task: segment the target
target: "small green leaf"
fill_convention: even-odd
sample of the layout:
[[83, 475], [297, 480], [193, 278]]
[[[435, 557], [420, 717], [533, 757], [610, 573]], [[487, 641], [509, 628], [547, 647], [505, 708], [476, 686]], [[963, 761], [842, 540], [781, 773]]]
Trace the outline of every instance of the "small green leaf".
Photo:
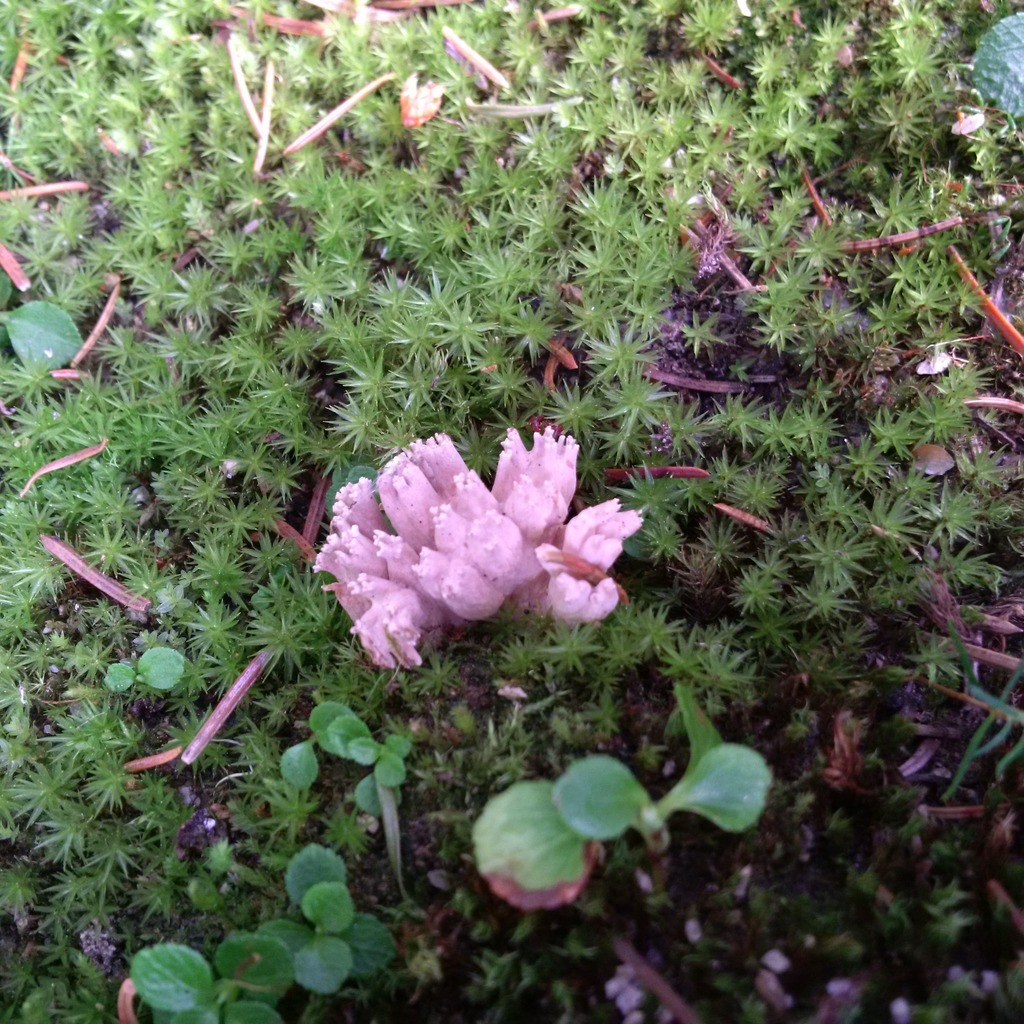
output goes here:
[[282, 919], [277, 919], [262, 923], [257, 930], [256, 935], [269, 937], [281, 942], [287, 949], [291, 957], [313, 939], [315, 933], [306, 926], [290, 920]]
[[280, 763], [281, 773], [286, 782], [302, 790], [308, 789], [318, 777], [318, 764], [312, 741], [306, 741], [292, 746], [282, 754]]
[[[169, 1020], [175, 1024], [219, 1024], [220, 1016], [216, 1006], [206, 1005], [176, 1012], [169, 1014]], [[153, 1018], [156, 1019], [156, 1013]]]
[[744, 745], [722, 744], [707, 752], [693, 769], [689, 769], [679, 783], [659, 802], [658, 811], [664, 816], [674, 810], [688, 810], [703, 816], [727, 831], [738, 832], [750, 827], [757, 821], [764, 808], [767, 791], [772, 779], [771, 771], [760, 754]]
[[380, 785], [395, 788], [401, 785], [406, 777], [406, 772], [404, 761], [399, 757], [385, 749], [381, 753], [374, 767], [374, 774]]
[[363, 721], [353, 715], [339, 715], [330, 720], [323, 730], [317, 732], [317, 739], [325, 750], [342, 757], [351, 758], [350, 745], [357, 740], [372, 740], [370, 731]]
[[104, 681], [109, 690], [116, 692], [123, 692], [127, 690], [136, 682], [136, 672], [131, 665], [123, 663], [117, 663], [108, 667]]
[[36, 301], [26, 304], [12, 311], [5, 320], [10, 342], [22, 362], [52, 369], [62, 367], [77, 353], [83, 343], [78, 329], [68, 314], [58, 307], [48, 302]]
[[359, 737], [348, 742], [346, 757], [364, 766], [370, 766], [376, 762], [382, 751], [383, 747], [371, 738]]
[[678, 684], [675, 688], [676, 699], [690, 746], [690, 757], [687, 769], [692, 769], [710, 749], [722, 743], [721, 737], [706, 715], [697, 704], [690, 687]]
[[353, 960], [351, 950], [346, 942], [334, 936], [319, 935], [295, 955], [295, 963], [296, 981], [308, 990], [321, 994], [329, 994], [337, 991], [351, 972]]
[[315, 707], [310, 715], [309, 722], [310, 728], [319, 740], [332, 720], [338, 717], [344, 716], [355, 717], [354, 712], [346, 705], [337, 702], [327, 701]]
[[6, 273], [0, 272], [0, 310], [5, 309], [9, 301], [13, 291], [13, 284], [10, 278]]
[[287, 946], [278, 939], [266, 934], [232, 933], [221, 942], [214, 955], [214, 964], [220, 976], [243, 984], [250, 998], [275, 1000], [283, 995], [295, 980], [291, 954]]
[[357, 807], [364, 812], [378, 818], [382, 817], [382, 810], [379, 798], [375, 776], [371, 774], [362, 779], [355, 789], [354, 796]]
[[521, 909], [551, 908], [573, 901], [585, 884], [593, 863], [586, 840], [568, 826], [553, 803], [553, 785], [547, 781], [519, 782], [489, 801], [472, 829], [475, 863], [496, 894]]
[[224, 1024], [283, 1024], [283, 1019], [277, 1011], [267, 1004], [245, 1000], [229, 1004], [225, 1010]]
[[371, 915], [357, 913], [350, 928], [341, 936], [349, 945], [353, 960], [350, 974], [354, 978], [363, 978], [371, 976], [384, 968], [394, 959], [396, 951], [394, 942], [387, 928], [376, 918]]
[[627, 767], [616, 759], [601, 754], [576, 761], [554, 784], [553, 793], [554, 804], [567, 824], [580, 835], [589, 839], [604, 840], [617, 837], [636, 821], [642, 809], [652, 803], [649, 796]]
[[139, 659], [137, 669], [140, 681], [153, 688], [164, 691], [173, 689], [180, 680], [185, 668], [185, 659], [179, 652], [167, 647], [155, 647], [145, 652]]
[[346, 882], [346, 869], [344, 861], [337, 853], [317, 844], [309, 844], [291, 858], [286, 870], [285, 883], [288, 896], [299, 905], [307, 891], [314, 885], [321, 882]]
[[321, 882], [310, 887], [302, 898], [301, 907], [304, 916], [313, 924], [323, 931], [330, 933], [342, 933], [352, 924], [355, 914], [353, 901], [346, 885], [339, 882]]
[[410, 740], [403, 736], [392, 734], [385, 739], [384, 746], [387, 751], [399, 758], [405, 758], [411, 750], [412, 744]]
[[1005, 111], [1015, 117], [1024, 116], [1024, 13], [1018, 13], [1000, 20], [982, 37], [974, 58], [974, 84], [978, 91]]
[[167, 943], [140, 950], [131, 961], [130, 975], [140, 997], [153, 1008], [164, 1010], [176, 1011], [194, 1009], [209, 1001], [213, 991], [212, 971], [206, 960], [196, 951], [183, 945]]

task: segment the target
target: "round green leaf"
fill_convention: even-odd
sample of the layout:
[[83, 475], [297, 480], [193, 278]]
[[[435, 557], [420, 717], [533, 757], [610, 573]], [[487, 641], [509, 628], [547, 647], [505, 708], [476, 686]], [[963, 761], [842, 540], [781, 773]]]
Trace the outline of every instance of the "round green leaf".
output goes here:
[[337, 991], [351, 972], [353, 960], [351, 950], [346, 942], [334, 936], [322, 935], [317, 937], [295, 955], [296, 981], [308, 990], [321, 994], [329, 994]]
[[556, 782], [553, 789], [554, 804], [567, 824], [579, 834], [589, 839], [604, 840], [617, 837], [636, 820], [641, 810], [652, 802], [646, 792], [627, 767], [616, 759], [601, 754], [576, 761]]
[[384, 968], [394, 959], [396, 951], [394, 942], [387, 928], [376, 918], [371, 915], [359, 913], [355, 915], [352, 925], [343, 936], [350, 948], [353, 960], [350, 974], [354, 978], [363, 978], [371, 976]]
[[472, 833], [475, 859], [478, 868], [496, 893], [516, 906], [526, 909], [558, 906], [574, 899], [585, 885], [592, 863], [588, 855], [587, 841], [568, 826], [554, 805], [552, 783], [537, 781], [518, 783], [488, 802]]
[[22, 362], [52, 369], [62, 367], [77, 353], [82, 344], [82, 339], [78, 329], [68, 314], [58, 307], [48, 302], [37, 301], [28, 303], [14, 310], [7, 316], [5, 323], [11, 344]]
[[[219, 1024], [220, 1019], [217, 1006], [206, 1005], [172, 1013], [169, 1019], [175, 1024]], [[158, 1020], [158, 1014], [154, 1014], [154, 1020]], [[160, 1017], [159, 1019], [163, 1020], [168, 1018]]]
[[371, 738], [360, 737], [352, 740], [348, 743], [346, 757], [362, 765], [367, 766], [374, 764], [384, 748]]
[[294, 981], [294, 972], [291, 953], [287, 946], [278, 939], [266, 934], [234, 933], [227, 936], [218, 947], [214, 956], [214, 964], [220, 976], [244, 984], [247, 996], [252, 999], [267, 998], [274, 1001], [284, 994]]
[[307, 891], [314, 885], [321, 882], [335, 882], [346, 883], [346, 870], [344, 862], [338, 854], [320, 845], [310, 844], [292, 857], [286, 870], [285, 883], [287, 893], [293, 901], [300, 904]]
[[375, 776], [371, 774], [363, 778], [357, 785], [354, 792], [355, 803], [360, 810], [375, 817], [380, 818], [383, 814], [379, 798]]
[[245, 1000], [230, 1004], [226, 1007], [224, 1020], [225, 1024], [283, 1024], [283, 1019], [276, 1010], [267, 1004]]
[[406, 771], [403, 759], [385, 749], [380, 754], [374, 767], [374, 774], [380, 785], [392, 788], [400, 786], [406, 778]]
[[306, 926], [290, 920], [282, 919], [275, 919], [260, 925], [256, 934], [260, 936], [267, 936], [281, 942], [292, 956], [311, 941], [314, 936], [314, 932]]
[[384, 743], [385, 748], [391, 753], [400, 758], [405, 758], [411, 750], [412, 744], [410, 740], [403, 736], [393, 734], [387, 737]]
[[707, 751], [700, 760], [660, 802], [659, 811], [664, 815], [675, 810], [688, 810], [703, 816], [727, 831], [740, 832], [756, 823], [764, 808], [767, 791], [772, 779], [771, 771], [761, 755], [748, 747], [734, 744], [723, 744]]
[[974, 58], [974, 84], [978, 91], [1005, 111], [1016, 117], [1024, 116], [1024, 13], [1018, 13], [1005, 18], [994, 25], [982, 38]]
[[324, 733], [327, 727], [335, 718], [343, 716], [355, 717], [354, 713], [348, 706], [338, 702], [326, 701], [314, 708], [309, 718], [309, 727], [320, 740], [320, 734]]
[[107, 688], [115, 692], [123, 692], [127, 690], [134, 684], [136, 677], [135, 669], [130, 665], [122, 663], [117, 663], [108, 667], [104, 682]]
[[167, 647], [155, 647], [145, 652], [139, 659], [137, 669], [141, 681], [152, 688], [165, 691], [173, 689], [181, 679], [185, 665], [185, 659], [179, 652]]
[[13, 289], [13, 284], [9, 276], [5, 272], [0, 272], [0, 309], [5, 309], [10, 299]]
[[308, 789], [316, 779], [318, 775], [318, 764], [312, 741], [302, 742], [289, 748], [282, 754], [280, 763], [281, 773], [286, 782], [300, 789]]
[[320, 882], [310, 887], [302, 898], [301, 907], [304, 916], [313, 924], [328, 933], [342, 933], [352, 924], [355, 914], [353, 901], [346, 885], [339, 882]]
[[368, 728], [356, 715], [338, 715], [331, 719], [323, 730], [317, 732], [317, 739], [326, 750], [341, 757], [351, 758], [349, 751], [350, 745], [355, 740], [369, 740], [373, 742]]
[[153, 1008], [173, 1011], [188, 1010], [202, 1005], [212, 997], [213, 983], [211, 968], [205, 959], [196, 951], [183, 945], [167, 943], [140, 950], [132, 959], [130, 975], [140, 997]]

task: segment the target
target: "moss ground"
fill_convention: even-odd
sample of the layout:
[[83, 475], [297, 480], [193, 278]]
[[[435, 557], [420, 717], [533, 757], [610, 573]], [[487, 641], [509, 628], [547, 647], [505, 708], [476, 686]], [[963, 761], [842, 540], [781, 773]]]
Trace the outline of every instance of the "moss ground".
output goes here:
[[[88, 333], [113, 273], [123, 282], [113, 321], [77, 380], [57, 379], [0, 351], [0, 1004], [8, 1020], [108, 1021], [130, 955], [157, 940], [209, 948], [229, 929], [251, 927], [285, 909], [280, 871], [301, 844], [319, 840], [346, 856], [360, 905], [387, 920], [400, 947], [395, 968], [373, 985], [289, 1006], [292, 1020], [619, 1021], [603, 987], [616, 971], [613, 938], [625, 935], [707, 1022], [888, 1021], [892, 1000], [906, 999], [917, 1023], [1022, 1019], [1021, 934], [992, 882], [1021, 904], [1020, 768], [994, 773], [1006, 745], [976, 762], [949, 800], [942, 799], [982, 713], [933, 689], [965, 686], [948, 619], [973, 643], [1020, 656], [1012, 623], [1024, 624], [1024, 442], [1018, 414], [965, 407], [979, 394], [1024, 399], [1020, 358], [984, 324], [945, 249], [949, 241], [1012, 314], [1022, 292], [1021, 131], [995, 109], [971, 136], [949, 130], [976, 102], [965, 63], [995, 14], [952, 0], [754, 3], [750, 19], [730, 0], [586, 1], [580, 16], [535, 30], [529, 6], [491, 2], [418, 11], [390, 24], [328, 14], [324, 36], [288, 36], [262, 24], [263, 13], [319, 19], [315, 7], [252, 1], [241, 15], [208, 0], [0, 4], [0, 73], [9, 80], [23, 46], [28, 69], [16, 92], [0, 86], [0, 149], [39, 182], [82, 178], [90, 191], [0, 202], [0, 239], [21, 258], [34, 298], [57, 303]], [[580, 440], [582, 501], [618, 496], [647, 519], [616, 571], [632, 600], [599, 627], [498, 620], [437, 641], [421, 670], [393, 674], [369, 668], [342, 615], [276, 522], [301, 530], [318, 480], [382, 461], [408, 441], [443, 429], [486, 476], [507, 427], [555, 423]], [[665, 790], [687, 759], [671, 689], [688, 682], [727, 738], [759, 748], [777, 776], [762, 825], [737, 838], [695, 819], [674, 821], [671, 851], [656, 864], [632, 840], [612, 843], [592, 885], [572, 908], [523, 916], [493, 899], [468, 861], [470, 826], [488, 797], [519, 778], [557, 776], [573, 758], [600, 750], [626, 760], [654, 793]], [[378, 831], [352, 805], [359, 767], [323, 755], [318, 783], [303, 792], [282, 781], [278, 762], [320, 700], [346, 701], [382, 736], [392, 730], [414, 740], [401, 810], [409, 900], [399, 897]], [[275, 662], [198, 764], [127, 775], [124, 762], [187, 740], [250, 658], [269, 646]], [[548, 115], [497, 120], [467, 110], [487, 94], [444, 50], [441, 26], [449, 25], [512, 78], [503, 102], [556, 104]], [[171, 695], [113, 694], [102, 685], [107, 665], [163, 643], [188, 657], [185, 683]], [[253, 175], [254, 138], [233, 84], [224, 41], [230, 30], [255, 93], [269, 58], [278, 71], [266, 173]], [[39, 545], [40, 533], [55, 534], [154, 605], [140, 622], [68, 572]], [[442, 114], [417, 130], [401, 126], [397, 87], [413, 71], [445, 84]], [[397, 75], [316, 143], [285, 157], [284, 145], [362, 84], [388, 71]], [[709, 479], [608, 482], [605, 469], [680, 464], [706, 467]], [[846, 244], [960, 217], [966, 224], [917, 242], [852, 253]], [[106, 437], [107, 451], [16, 494], [36, 467]], [[943, 476], [916, 469], [918, 444], [942, 446], [956, 462]], [[552, 337], [572, 349], [580, 369], [543, 378]], [[715, 509], [719, 502], [768, 522], [764, 533]], [[778, 979], [759, 963], [774, 948], [792, 964]], [[815, 213], [803, 171], [813, 178], [834, 223]], [[757, 288], [747, 291], [721, 269], [724, 252]], [[1007, 672], [982, 666], [981, 685], [998, 693]], [[680, 226], [698, 222], [706, 240], [681, 245]], [[922, 361], [953, 355], [943, 373], [920, 374]], [[711, 73], [705, 54], [741, 83], [737, 89]], [[218, 823], [197, 837], [196, 815]]]

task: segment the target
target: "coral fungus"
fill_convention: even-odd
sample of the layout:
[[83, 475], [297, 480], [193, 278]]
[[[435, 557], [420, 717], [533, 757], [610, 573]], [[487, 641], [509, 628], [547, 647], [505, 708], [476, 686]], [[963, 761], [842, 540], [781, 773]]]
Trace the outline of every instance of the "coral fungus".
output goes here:
[[491, 490], [467, 467], [448, 436], [442, 434], [414, 443], [384, 466], [375, 484], [366, 477], [338, 491], [330, 533], [314, 565], [338, 580], [329, 586], [353, 621], [353, 628], [376, 665], [389, 667], [421, 664], [417, 648], [424, 630], [492, 617], [506, 601], [522, 610], [550, 613], [554, 618], [573, 623], [605, 618], [619, 602], [620, 589], [605, 573], [622, 549], [622, 541], [640, 528], [642, 520], [636, 511], [621, 511], [617, 499], [586, 509], [564, 524], [576, 485], [577, 442], [569, 436], [556, 437], [550, 428], [535, 436], [532, 450], [527, 450], [515, 429], [507, 433]]

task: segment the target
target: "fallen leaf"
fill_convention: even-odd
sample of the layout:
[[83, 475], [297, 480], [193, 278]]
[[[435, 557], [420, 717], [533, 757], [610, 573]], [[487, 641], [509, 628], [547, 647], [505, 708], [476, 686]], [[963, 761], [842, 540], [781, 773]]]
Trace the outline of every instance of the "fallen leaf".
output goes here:
[[955, 467], [955, 461], [948, 451], [941, 446], [930, 444], [921, 444], [913, 449], [912, 453], [914, 457], [914, 468], [928, 475], [943, 475]]
[[412, 128], [421, 126], [433, 118], [440, 109], [444, 92], [444, 86], [430, 80], [422, 86], [418, 86], [418, 76], [414, 73], [404, 82], [400, 95], [400, 105], [402, 122], [405, 127]]

